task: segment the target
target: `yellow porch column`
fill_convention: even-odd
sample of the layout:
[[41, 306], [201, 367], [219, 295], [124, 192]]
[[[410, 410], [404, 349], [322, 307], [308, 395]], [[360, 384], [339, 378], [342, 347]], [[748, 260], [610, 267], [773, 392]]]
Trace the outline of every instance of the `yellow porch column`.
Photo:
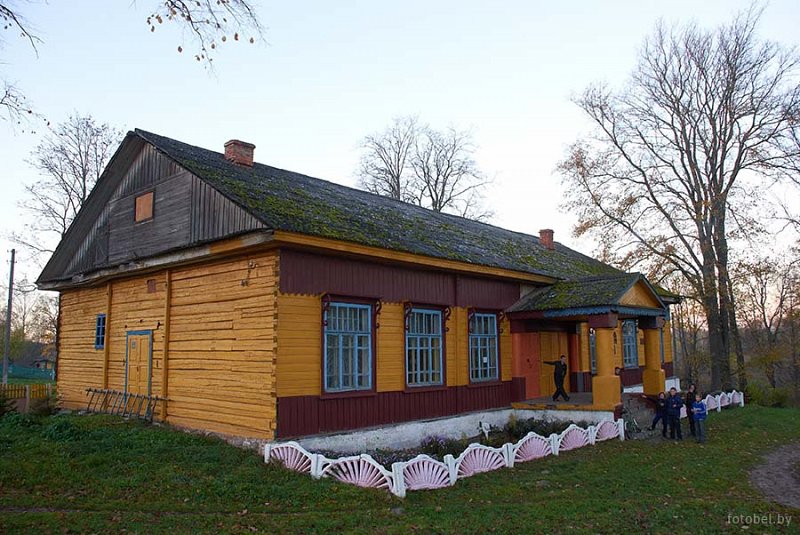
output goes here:
[[643, 372], [643, 389], [645, 394], [654, 396], [665, 390], [665, 373], [661, 365], [661, 357], [660, 330], [657, 326], [656, 328], [643, 328], [644, 338], [645, 360], [645, 369]]
[[592, 380], [593, 406], [600, 409], [612, 409], [621, 402], [620, 389], [620, 378], [614, 374], [614, 337], [616, 322], [614, 317], [614, 327], [595, 327], [595, 333], [597, 368], [597, 373]]

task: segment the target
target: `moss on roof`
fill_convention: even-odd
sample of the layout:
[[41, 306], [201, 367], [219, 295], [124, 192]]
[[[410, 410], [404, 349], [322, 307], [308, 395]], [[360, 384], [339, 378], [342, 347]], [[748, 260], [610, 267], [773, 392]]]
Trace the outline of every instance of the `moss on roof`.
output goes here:
[[222, 154], [137, 129], [134, 133], [234, 201], [271, 229], [293, 232], [393, 250], [564, 279], [584, 278], [588, 276], [621, 274], [619, 270], [557, 243], [554, 250], [549, 250], [540, 243], [539, 238], [448, 214], [439, 213], [417, 206], [323, 180], [257, 163], [251, 168], [229, 163]]
[[639, 280], [647, 282], [643, 275], [636, 273], [621, 273], [614, 275], [559, 281], [553, 284], [530, 292], [509, 308], [507, 312], [539, 311], [572, 309], [618, 305], [625, 293]]

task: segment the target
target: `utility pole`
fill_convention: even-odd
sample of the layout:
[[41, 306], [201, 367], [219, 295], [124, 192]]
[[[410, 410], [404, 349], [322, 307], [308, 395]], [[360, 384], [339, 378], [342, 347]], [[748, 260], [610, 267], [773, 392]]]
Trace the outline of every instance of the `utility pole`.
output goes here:
[[12, 312], [14, 275], [15, 257], [15, 249], [11, 249], [10, 271], [8, 291], [8, 303], [6, 315], [5, 333], [2, 378], [2, 384], [8, 384], [8, 371], [10, 351], [11, 325]]

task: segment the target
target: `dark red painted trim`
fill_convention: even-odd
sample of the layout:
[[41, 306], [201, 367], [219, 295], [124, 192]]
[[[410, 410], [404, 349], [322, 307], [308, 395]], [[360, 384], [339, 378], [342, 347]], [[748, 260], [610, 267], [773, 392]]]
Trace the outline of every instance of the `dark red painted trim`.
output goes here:
[[623, 386], [628, 386], [642, 384], [643, 382], [643, 373], [644, 367], [628, 368], [624, 368], [620, 370], [620, 375], [621, 381]]
[[523, 401], [526, 399], [526, 377], [513, 377], [511, 382], [512, 384], [512, 402]]
[[[592, 392], [592, 376], [591, 372], [585, 371], [587, 372], [570, 372], [570, 392]], [[579, 381], [579, 376], [583, 378], [583, 388], [580, 388]]]
[[662, 367], [665, 371], [665, 375], [667, 378], [675, 376], [674, 375], [674, 362], [670, 361], [662, 363]]
[[519, 283], [487, 278], [459, 275], [440, 270], [371, 261], [367, 261], [288, 248], [282, 248], [280, 252], [280, 292], [313, 295], [327, 293], [365, 297], [380, 296], [384, 302], [410, 301], [431, 303], [443, 306], [478, 307], [499, 310], [507, 308], [519, 299]]
[[506, 407], [512, 402], [524, 399], [524, 380], [517, 379], [496, 384], [470, 388], [465, 385], [434, 390], [405, 392], [401, 391], [381, 392], [374, 396], [322, 398], [318, 396], [279, 397], [277, 401], [277, 426], [276, 437], [281, 439], [327, 432], [341, 431], [416, 420], [456, 415], [467, 412]]
[[546, 320], [524, 319], [515, 319], [509, 314], [511, 326], [511, 333], [557, 332], [575, 333], [577, 323], [573, 321], [558, 321]]

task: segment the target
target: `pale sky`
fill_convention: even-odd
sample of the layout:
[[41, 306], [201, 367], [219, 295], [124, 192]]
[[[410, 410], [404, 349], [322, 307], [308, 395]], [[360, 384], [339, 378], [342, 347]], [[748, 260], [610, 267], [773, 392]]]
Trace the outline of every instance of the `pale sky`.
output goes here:
[[[41, 38], [38, 59], [27, 43], [8, 31], [0, 56], [0, 73], [24, 90], [37, 109], [55, 125], [76, 111], [126, 131], [136, 127], [221, 152], [225, 141], [234, 137], [256, 144], [256, 161], [353, 186], [361, 137], [386, 127], [396, 115], [416, 115], [433, 126], [471, 129], [478, 147], [477, 162], [484, 172], [495, 179], [486, 201], [496, 214], [492, 224], [536, 235], [541, 228], [554, 228], [556, 240], [591, 254], [594, 245], [570, 237], [575, 218], [559, 210], [563, 187], [555, 169], [567, 146], [589, 127], [570, 98], [595, 80], [622, 87], [634, 65], [638, 47], [659, 18], [716, 27], [750, 4], [745, 0], [637, 1], [406, 1], [393, 3], [369, 1], [255, 2], [265, 29], [265, 40], [254, 45], [229, 41], [216, 53], [216, 73], [210, 74], [188, 54], [176, 52], [183, 39], [177, 26], [163, 25], [152, 35], [144, 20], [158, 0], [54, 0], [18, 5]], [[5, 236], [21, 228], [25, 215], [18, 207], [24, 184], [36, 181], [36, 173], [25, 162], [41, 136], [14, 132], [0, 121], [0, 154], [3, 194], [0, 198], [0, 251], [5, 257], [12, 246]], [[761, 21], [761, 37], [796, 46], [800, 15], [798, 0], [771, 0]], [[33, 280], [39, 273], [22, 256], [19, 270]], [[4, 258], [1, 278], [7, 278], [8, 261]]]

